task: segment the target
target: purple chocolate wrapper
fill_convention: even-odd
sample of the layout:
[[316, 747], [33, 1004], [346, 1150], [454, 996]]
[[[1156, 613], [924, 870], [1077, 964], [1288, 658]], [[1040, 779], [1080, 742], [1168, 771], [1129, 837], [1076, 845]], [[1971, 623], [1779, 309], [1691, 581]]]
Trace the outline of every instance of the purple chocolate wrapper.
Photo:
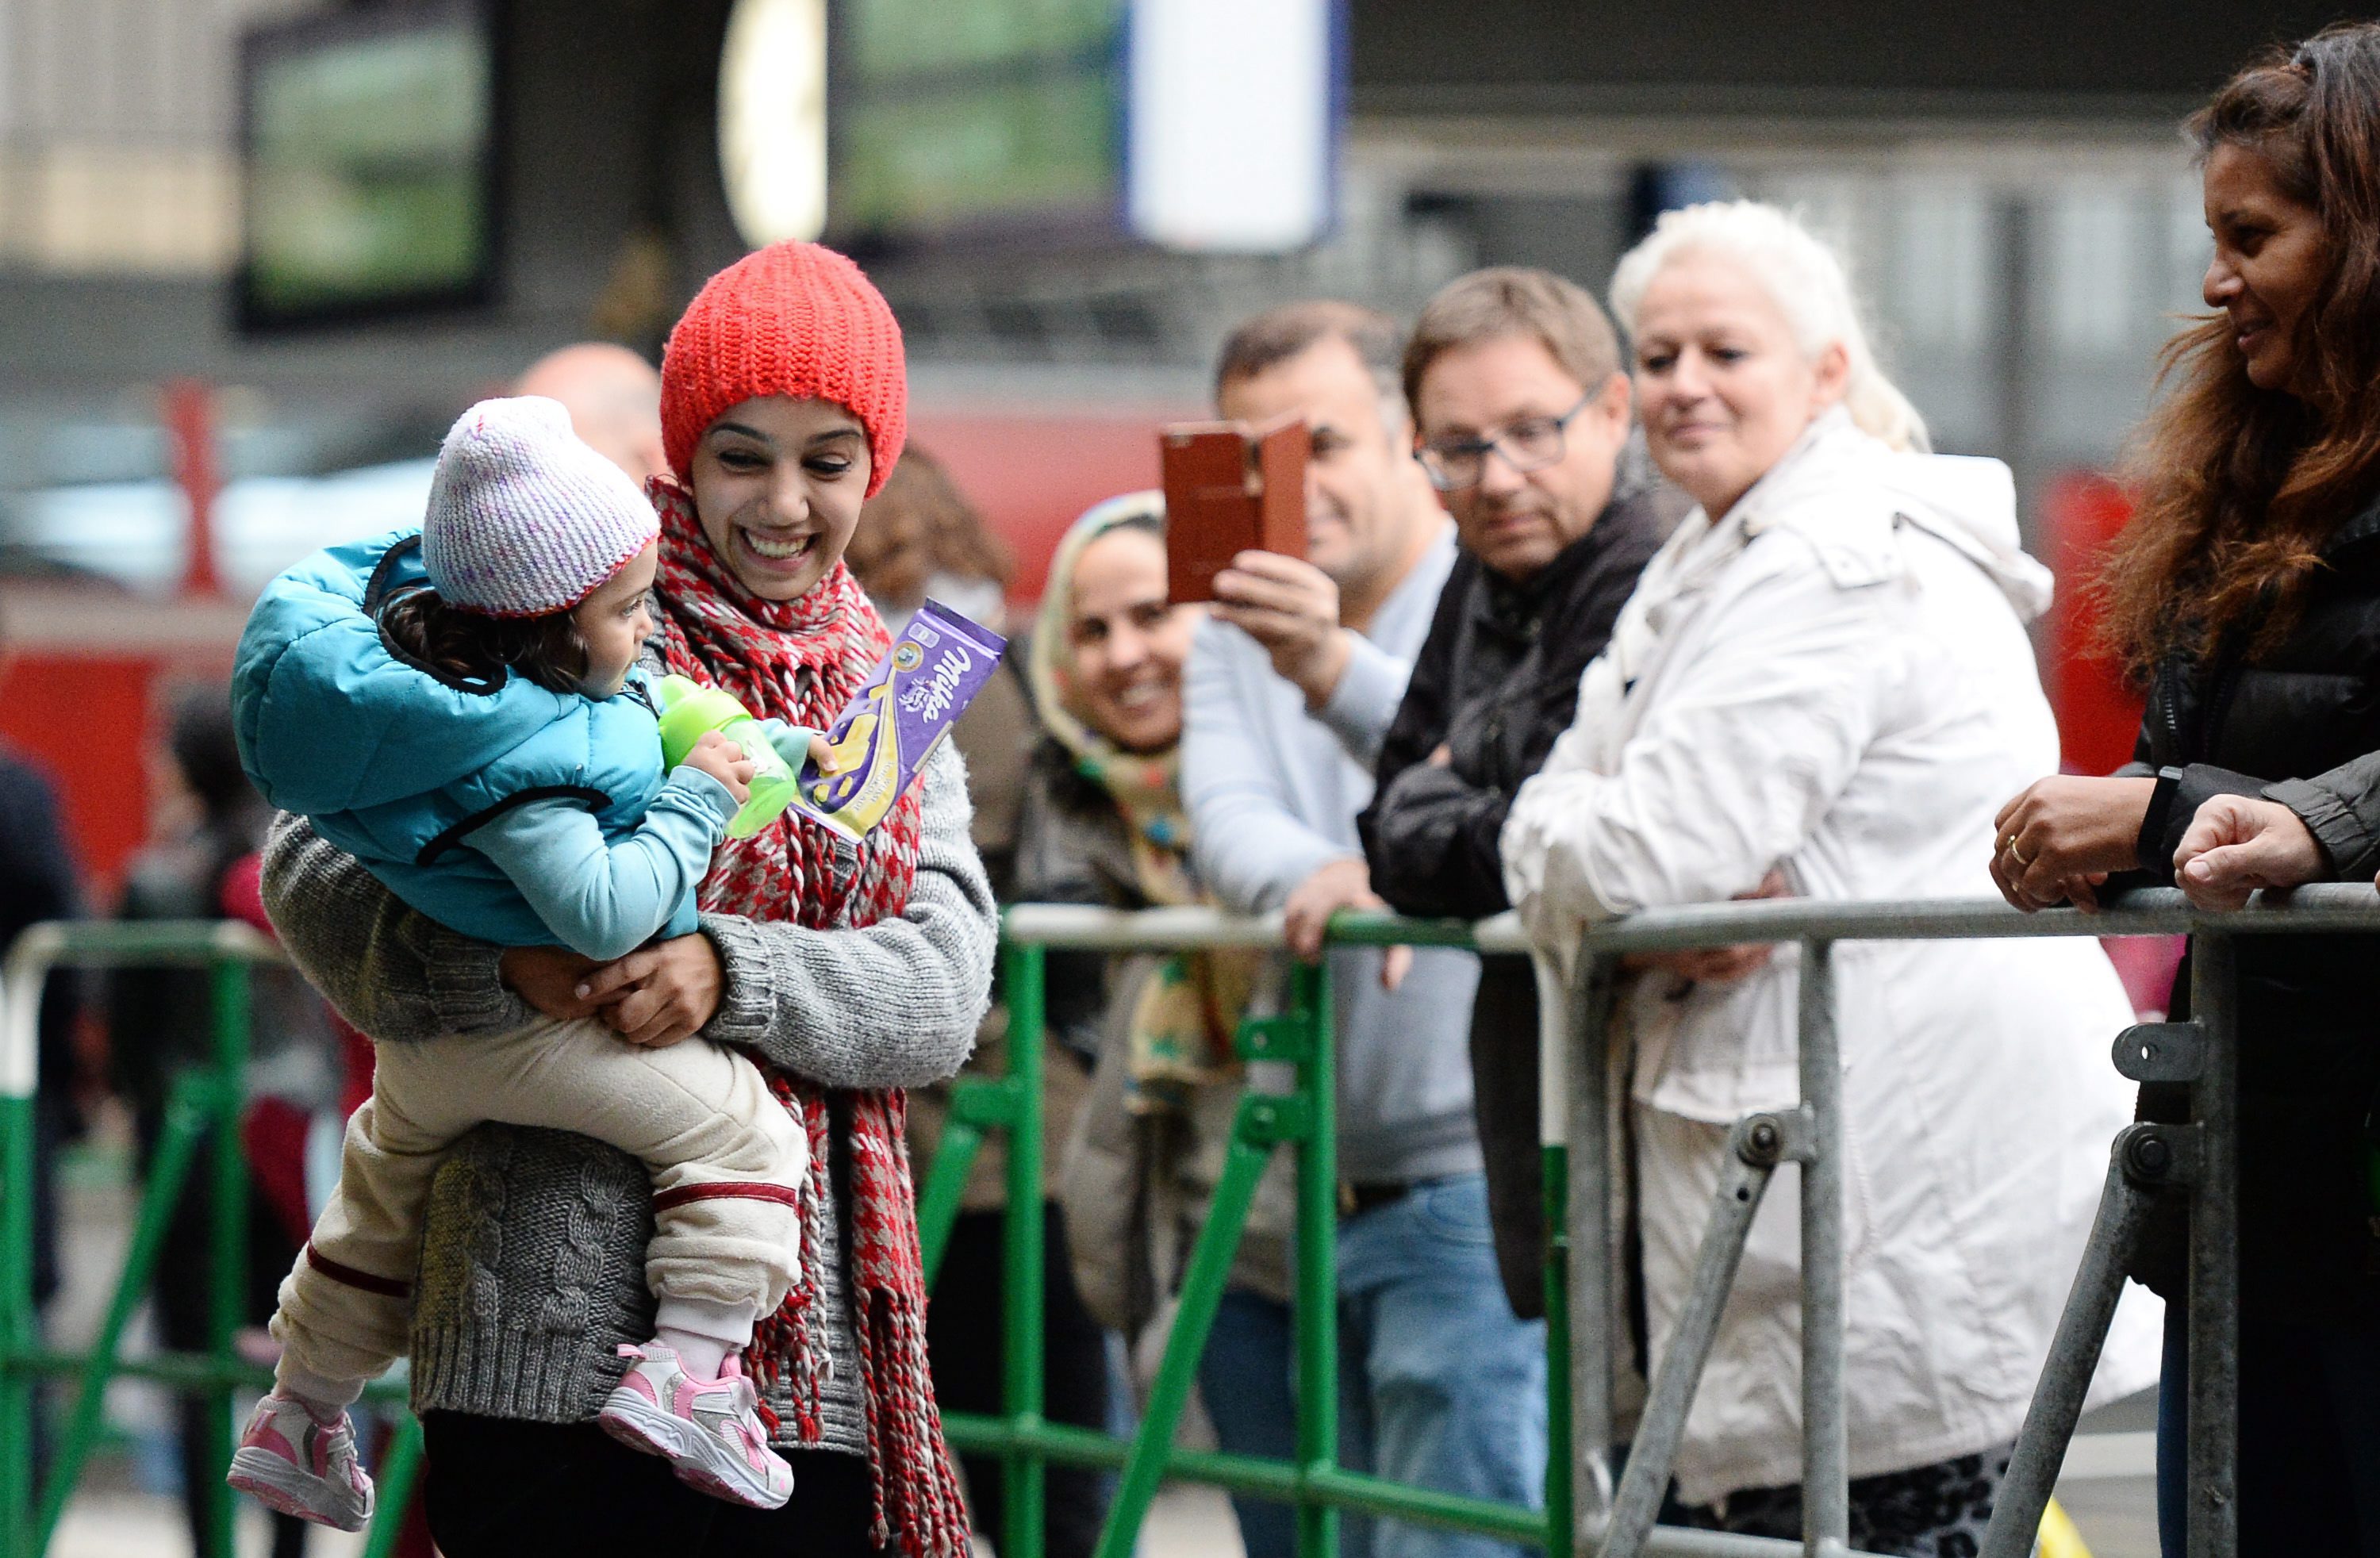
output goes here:
[[804, 763], [792, 809], [848, 837], [857, 838], [880, 822], [909, 787], [929, 756], [996, 668], [1007, 640], [934, 601], [928, 600], [901, 632], [863, 688], [826, 734], [852, 765], [829, 777], [812, 762]]

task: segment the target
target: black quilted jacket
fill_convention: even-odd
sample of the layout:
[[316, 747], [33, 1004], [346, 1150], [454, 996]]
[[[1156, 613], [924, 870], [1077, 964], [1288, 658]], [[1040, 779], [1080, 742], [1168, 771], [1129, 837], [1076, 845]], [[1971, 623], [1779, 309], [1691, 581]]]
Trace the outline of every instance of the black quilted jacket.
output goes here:
[[[1638, 471], [1628, 493], [1611, 503], [1591, 529], [1525, 585], [1505, 582], [1464, 553], [1451, 575], [1378, 760], [1375, 800], [1358, 820], [1375, 890], [1402, 913], [1483, 918], [1507, 908], [1497, 845], [1513, 793], [1538, 769], [1573, 717], [1581, 673], [1603, 647], [1637, 578], [1686, 505], [1677, 493]], [[1513, 1309], [1525, 1319], [1542, 1314], [1544, 1248], [1539, 1206], [1537, 1015], [1535, 983], [1524, 957], [1484, 959], [1471, 1029], [1474, 1097], [1500, 1267]], [[1427, 760], [1442, 742], [1452, 761], [1441, 766]]]
[[[2242, 938], [2240, 943], [2242, 1297], [2252, 1314], [2311, 1323], [2380, 1328], [2380, 1216], [2366, 1167], [2371, 1118], [2380, 1100], [2380, 934]], [[2329, 772], [2380, 750], [2380, 504], [2343, 526], [2324, 550], [2324, 563], [2296, 624], [2277, 649], [2253, 659], [2220, 652], [2203, 663], [2171, 663], [2155, 678], [2131, 773], [2160, 778], [2141, 833], [2141, 861], [2149, 879], [2170, 884], [2174, 852], [2199, 804], [2217, 794], [2268, 795], [2306, 814], [2341, 868], [2371, 872], [2372, 862], [2351, 858], [2358, 827], [2341, 795], [2354, 777]], [[2169, 1218], [2153, 1241], [2140, 1275], [2170, 1298], [2183, 1292], [2178, 1218]], [[2181, 1119], [2187, 1100], [2178, 1084], [2143, 1089], [2143, 1117]], [[2177, 985], [2177, 1015], [2187, 1013], [2188, 969]]]

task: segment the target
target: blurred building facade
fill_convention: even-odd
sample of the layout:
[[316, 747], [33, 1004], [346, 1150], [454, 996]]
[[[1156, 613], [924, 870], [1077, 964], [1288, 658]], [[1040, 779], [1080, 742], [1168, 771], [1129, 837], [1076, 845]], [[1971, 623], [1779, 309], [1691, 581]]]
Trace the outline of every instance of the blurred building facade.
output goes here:
[[[2030, 501], [2075, 471], [2107, 468], [2149, 396], [2155, 348], [2196, 298], [2206, 247], [2179, 118], [2254, 48], [2320, 26], [2325, 7], [2223, 0], [2093, 0], [2064, 7], [1691, 0], [1625, 10], [1547, 0], [1348, 0], [1339, 13], [1346, 89], [1330, 235], [1290, 255], [1180, 254], [1092, 233], [1060, 241], [869, 242], [862, 252], [909, 335], [920, 438], [937, 447], [1020, 551], [1028, 596], [1049, 541], [1089, 500], [1155, 477], [1152, 421], [1201, 408], [1210, 353], [1235, 318], [1291, 296], [1335, 293], [1407, 313], [1447, 278], [1481, 263], [1544, 264], [1601, 293], [1618, 255], [1664, 204], [1735, 192], [1798, 204], [1851, 252], [1887, 358], [1948, 449], [2008, 457]], [[482, 308], [258, 336], [236, 329], [226, 281], [241, 250], [237, 42], [244, 29], [317, 15], [391, 14], [428, 0], [0, 0], [0, 634], [79, 660], [86, 691], [54, 708], [29, 701], [23, 659], [0, 706], [0, 733], [84, 712], [108, 655], [119, 700], [140, 700], [157, 666], [221, 661], [248, 590], [330, 529], [353, 533], [405, 502], [403, 485], [240, 487], [424, 457], [453, 414], [556, 343], [605, 335], [651, 352], [691, 288], [745, 249], [722, 185], [718, 142], [720, 53], [737, 0], [488, 0], [498, 61], [496, 296]], [[188, 568], [186, 505], [162, 387], [201, 384], [212, 475], [238, 490], [213, 553], [228, 598], [167, 606]], [[952, 26], [1005, 10], [1022, 27], [1124, 6], [1124, 0], [963, 0]], [[869, 0], [808, 0], [843, 27]], [[99, 598], [55, 583], [61, 572], [126, 591]]]
[[[1190, 257], [1096, 241], [1062, 250], [882, 250], [870, 263], [904, 315], [927, 406], [1172, 404], [1199, 397], [1206, 358], [1232, 318], [1289, 293], [1337, 291], [1404, 311], [1449, 276], [1481, 262], [1545, 263], [1595, 288], [1665, 192], [1742, 192], [1799, 203], [1850, 247], [1895, 364], [1949, 446], [2009, 453], [2028, 469], [2103, 461], [2143, 400], [2149, 359], [2176, 310], [2192, 307], [2204, 248], [2177, 118], [2252, 46], [2315, 26], [2328, 13], [2309, 6], [2107, 1], [2062, 9], [1828, 4], [1785, 9], [1712, 0], [1623, 12], [1541, 0], [1378, 0], [1345, 16], [1351, 88], [1332, 236], [1293, 257]], [[715, 79], [730, 0], [492, 0], [504, 45], [503, 226], [499, 302], [475, 312], [258, 342], [235, 335], [223, 287], [238, 246], [235, 40], [250, 23], [342, 8], [321, 0], [11, 0], [0, 9], [0, 491], [160, 473], [167, 463], [145, 392], [181, 375], [224, 386], [228, 474], [277, 473], [414, 452], [455, 406], [556, 340], [606, 334], [650, 348], [693, 284], [743, 249], [719, 186]]]

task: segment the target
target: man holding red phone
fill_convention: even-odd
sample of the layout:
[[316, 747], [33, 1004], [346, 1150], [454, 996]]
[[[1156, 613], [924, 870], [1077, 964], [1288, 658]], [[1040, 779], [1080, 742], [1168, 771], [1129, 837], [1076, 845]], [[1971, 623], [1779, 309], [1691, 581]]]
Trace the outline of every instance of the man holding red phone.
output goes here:
[[[1453, 529], [1416, 461], [1399, 378], [1402, 335], [1386, 316], [1342, 302], [1288, 305], [1245, 323], [1226, 343], [1217, 372], [1217, 413], [1249, 425], [1301, 414], [1309, 425], [1305, 557], [1245, 551], [1214, 578], [1214, 615], [1201, 626], [1188, 664], [1182, 783], [1201, 877], [1225, 905], [1241, 911], [1283, 910], [1292, 951], [1318, 958], [1331, 913], [1378, 907], [1354, 822], [1372, 797], [1372, 771], [1456, 555]], [[1346, 1465], [1441, 1491], [1527, 1504], [1540, 1497], [1545, 1453], [1542, 1329], [1512, 1316], [1494, 1266], [1465, 1048], [1478, 960], [1446, 948], [1392, 956], [1375, 949], [1332, 949], [1342, 1218], [1339, 1244], [1342, 1458]], [[1288, 1308], [1257, 1293], [1227, 1291], [1200, 1369], [1201, 1389], [1226, 1450], [1284, 1455], [1293, 1451]], [[1482, 1558], [1516, 1550], [1486, 1539], [1349, 1518], [1343, 1550], [1368, 1558]], [[1286, 1507], [1236, 1500], [1250, 1558], [1285, 1556], [1293, 1546]]]

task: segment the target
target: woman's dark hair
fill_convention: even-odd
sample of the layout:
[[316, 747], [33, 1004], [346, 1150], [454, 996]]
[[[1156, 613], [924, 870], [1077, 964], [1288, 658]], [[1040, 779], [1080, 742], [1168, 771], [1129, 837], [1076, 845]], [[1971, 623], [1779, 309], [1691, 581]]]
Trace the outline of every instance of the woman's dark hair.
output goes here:
[[577, 693], [589, 666], [589, 648], [568, 610], [530, 617], [497, 617], [448, 605], [431, 589], [423, 585], [393, 595], [380, 606], [376, 618], [384, 641], [400, 656], [443, 680], [468, 690], [493, 693], [514, 671], [550, 691]]
[[166, 694], [160, 734], [176, 770], [201, 809], [197, 829], [188, 842], [198, 853], [196, 881], [206, 892], [206, 912], [212, 914], [222, 878], [236, 861], [260, 848], [272, 813], [243, 771], [237, 747], [229, 683], [207, 682], [176, 687]]
[[844, 557], [864, 590], [877, 600], [905, 607], [922, 600], [931, 575], [936, 572], [997, 584], [1004, 591], [1014, 574], [1013, 559], [940, 462], [918, 445], [911, 444], [876, 495], [866, 503]]
[[229, 683], [213, 682], [183, 688], [172, 696], [165, 719], [165, 744], [187, 785], [199, 801], [211, 822], [228, 822], [261, 807], [261, 801], [242, 768], [236, 742]]
[[2219, 312], [2197, 319], [2161, 353], [2159, 385], [2169, 389], [2151, 415], [2132, 457], [2139, 511], [2110, 551], [2098, 581], [2107, 644], [2143, 679], [2168, 654], [2203, 659], [2260, 615], [2245, 651], [2252, 655], [2273, 649], [2292, 625], [2325, 541], [2380, 485], [2380, 23], [2332, 26], [2292, 51], [2274, 50], [2238, 73], [2186, 125], [2202, 162], [2224, 146], [2252, 152], [2268, 162], [2283, 191], [2319, 215], [2329, 269], [2297, 325], [2295, 383], [2289, 393], [2252, 385], [2228, 321]]
[[1101, 539], [1108, 535], [1128, 532], [1136, 532], [1148, 534], [1162, 542], [1166, 534], [1166, 523], [1162, 513], [1137, 513], [1114, 523], [1102, 532]]

